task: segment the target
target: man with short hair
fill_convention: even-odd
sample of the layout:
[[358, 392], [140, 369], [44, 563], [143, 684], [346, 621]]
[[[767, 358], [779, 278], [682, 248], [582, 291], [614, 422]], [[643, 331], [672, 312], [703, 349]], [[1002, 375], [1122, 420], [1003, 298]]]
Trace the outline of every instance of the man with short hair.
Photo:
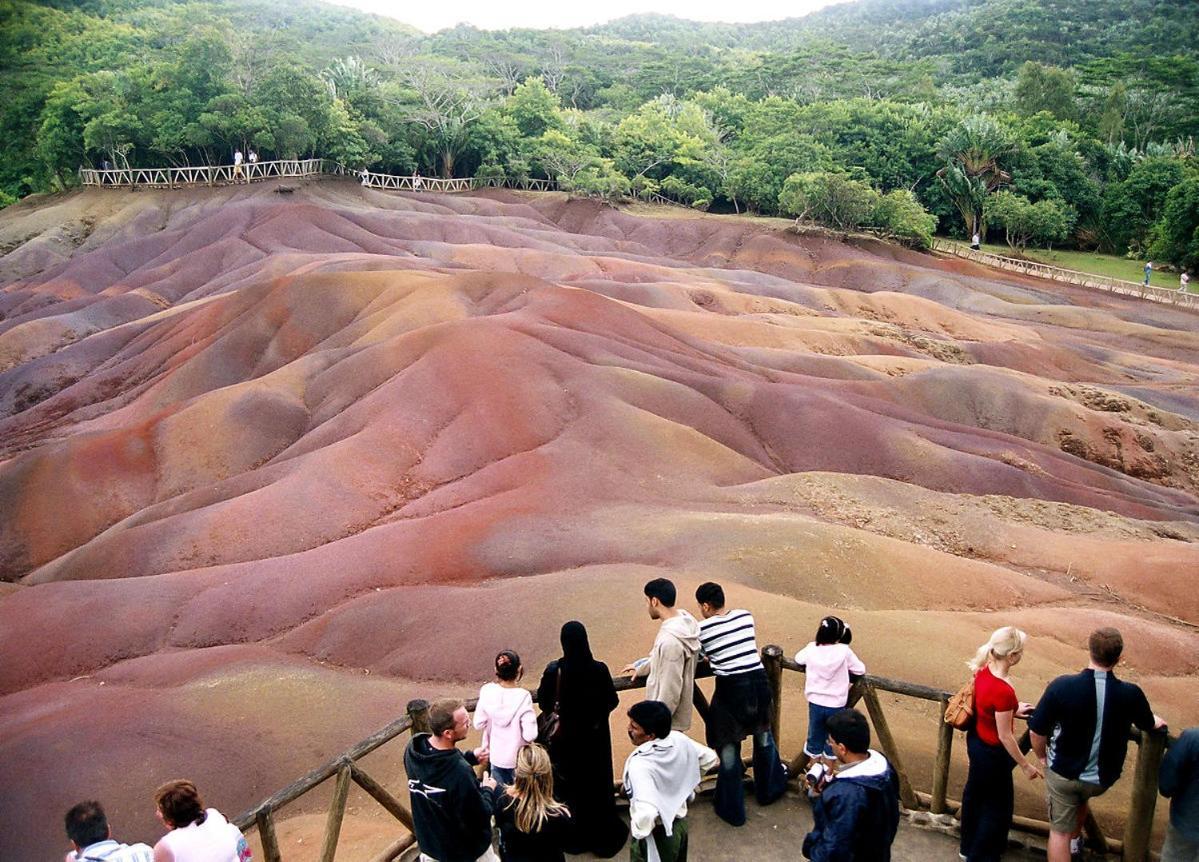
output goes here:
[[468, 712], [460, 700], [445, 699], [434, 702], [429, 708], [430, 733], [414, 734], [404, 754], [416, 838], [421, 851], [420, 862], [499, 862], [491, 847], [494, 779], [487, 776], [480, 785], [471, 767], [488, 763], [488, 752], [485, 747], [464, 753], [457, 750], [457, 743], [467, 737], [470, 725]]
[[1175, 744], [1170, 746], [1161, 764], [1159, 776], [1159, 789], [1162, 795], [1171, 799], [1167, 833], [1161, 856], [1161, 862], [1196, 862], [1199, 858], [1199, 727], [1184, 730]]
[[752, 736], [754, 789], [758, 804], [767, 805], [781, 797], [786, 789], [788, 776], [779, 756], [770, 727], [772, 692], [757, 648], [754, 618], [744, 609], [725, 610], [725, 593], [719, 584], [706, 581], [694, 593], [701, 610], [700, 634], [701, 656], [706, 658], [715, 676], [715, 689], [705, 722], [706, 742], [719, 754], [720, 764], [714, 798], [714, 810], [719, 817], [734, 826], [744, 825], [746, 819], [741, 744], [746, 736]]
[[687, 807], [704, 772], [719, 762], [715, 752], [671, 728], [672, 714], [668, 706], [658, 701], [647, 700], [635, 704], [628, 712], [628, 735], [635, 748], [626, 760], [622, 780], [623, 788], [630, 801], [630, 829], [633, 840], [630, 849], [630, 862], [687, 862]]
[[75, 849], [66, 855], [65, 862], [153, 862], [154, 853], [151, 847], [142, 843], [131, 845], [120, 843], [112, 838], [111, 831], [104, 809], [98, 801], [85, 801], [74, 806], [65, 814], [65, 830]]
[[897, 774], [882, 754], [869, 748], [870, 730], [865, 717], [858, 711], [847, 708], [833, 714], [826, 719], [827, 738], [837, 760], [833, 774], [818, 790], [813, 811], [814, 829], [805, 836], [802, 849], [805, 857], [815, 862], [888, 862], [899, 821], [899, 787]]
[[1079, 674], [1059, 676], [1046, 689], [1028, 723], [1033, 750], [1042, 763], [1047, 790], [1051, 830], [1047, 850], [1048, 862], [1067, 862], [1079, 848], [1077, 841], [1087, 814], [1088, 800], [1103, 793], [1119, 779], [1127, 752], [1128, 737], [1132, 724], [1146, 732], [1166, 727], [1164, 721], [1154, 714], [1140, 687], [1117, 679], [1112, 671], [1122, 656], [1123, 642], [1120, 632], [1113, 628], [1099, 628], [1089, 636], [1090, 665]]
[[691, 725], [692, 695], [699, 642], [699, 624], [689, 612], [675, 607], [676, 591], [674, 584], [664, 577], [648, 581], [644, 588], [648, 611], [651, 619], [662, 621], [650, 655], [627, 666], [622, 670], [633, 678], [648, 674], [646, 685], [646, 699], [665, 703], [672, 713], [672, 729], [686, 731]]

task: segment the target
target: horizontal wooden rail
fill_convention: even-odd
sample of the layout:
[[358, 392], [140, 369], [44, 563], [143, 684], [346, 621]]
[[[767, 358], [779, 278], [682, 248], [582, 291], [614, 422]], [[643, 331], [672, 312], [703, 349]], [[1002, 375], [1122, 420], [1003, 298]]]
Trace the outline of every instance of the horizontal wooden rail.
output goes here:
[[942, 240], [933, 240], [933, 251], [949, 254], [1000, 269], [1124, 295], [1177, 306], [1185, 309], [1199, 311], [1199, 294], [1166, 288], [1073, 270], [1033, 261], [973, 250], [958, 243]]

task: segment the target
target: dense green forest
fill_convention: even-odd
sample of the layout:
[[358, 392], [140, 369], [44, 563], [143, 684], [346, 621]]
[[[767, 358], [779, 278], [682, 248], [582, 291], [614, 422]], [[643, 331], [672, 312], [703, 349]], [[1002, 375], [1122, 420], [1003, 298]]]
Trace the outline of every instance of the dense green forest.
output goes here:
[[585, 29], [481, 31], [464, 25], [427, 36], [396, 21], [306, 0], [16, 0], [0, 6], [0, 120], [6, 155], [0, 167], [0, 203], [73, 184], [78, 166], [228, 163], [234, 148], [255, 148], [263, 159], [315, 155], [382, 172], [545, 177], [590, 194], [656, 193], [691, 206], [803, 217], [844, 229], [866, 227], [920, 246], [933, 233], [1000, 232], [1013, 246], [1059, 244], [1153, 257], [1182, 267], [1199, 265], [1199, 52], [1199, 10], [1188, 0], [858, 0], [796, 19], [747, 25], [703, 24], [660, 16], [636, 16]]

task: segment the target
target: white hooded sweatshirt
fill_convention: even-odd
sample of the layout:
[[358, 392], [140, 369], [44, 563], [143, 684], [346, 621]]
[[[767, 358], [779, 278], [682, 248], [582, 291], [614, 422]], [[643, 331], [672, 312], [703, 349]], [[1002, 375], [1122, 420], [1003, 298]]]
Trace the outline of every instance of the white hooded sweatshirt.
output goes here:
[[488, 683], [482, 686], [474, 715], [474, 727], [483, 731], [483, 745], [489, 748], [490, 762], [500, 768], [511, 769], [515, 767], [517, 754], [523, 743], [535, 741], [537, 734], [537, 724], [530, 693], [521, 687], [506, 688], [496, 683]]
[[[633, 839], [643, 839], [651, 835], [656, 823], [660, 822], [667, 836], [673, 834], [674, 822], [687, 816], [687, 803], [691, 800], [704, 772], [717, 764], [719, 759], [715, 752], [677, 731], [673, 731], [664, 739], [655, 739], [639, 745], [627, 759], [622, 780], [625, 792], [630, 800], [630, 826]], [[651, 839], [647, 842], [648, 862], [660, 862], [655, 842]]]
[[646, 699], [661, 701], [672, 710], [672, 730], [686, 731], [690, 727], [692, 715], [692, 693], [699, 646], [699, 624], [689, 612], [680, 609], [677, 615], [663, 621], [655, 640], [648, 664], [648, 678], [646, 684]]

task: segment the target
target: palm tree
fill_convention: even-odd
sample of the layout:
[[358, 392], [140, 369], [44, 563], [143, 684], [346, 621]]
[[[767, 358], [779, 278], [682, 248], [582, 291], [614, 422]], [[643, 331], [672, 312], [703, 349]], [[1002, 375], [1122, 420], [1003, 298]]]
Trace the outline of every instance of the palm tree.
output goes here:
[[968, 235], [977, 231], [985, 241], [986, 227], [983, 205], [987, 196], [1012, 178], [1000, 165], [1015, 149], [1014, 139], [1004, 127], [986, 115], [975, 115], [965, 119], [939, 142], [937, 155], [946, 165], [936, 173], [942, 186], [958, 208], [965, 222]]

